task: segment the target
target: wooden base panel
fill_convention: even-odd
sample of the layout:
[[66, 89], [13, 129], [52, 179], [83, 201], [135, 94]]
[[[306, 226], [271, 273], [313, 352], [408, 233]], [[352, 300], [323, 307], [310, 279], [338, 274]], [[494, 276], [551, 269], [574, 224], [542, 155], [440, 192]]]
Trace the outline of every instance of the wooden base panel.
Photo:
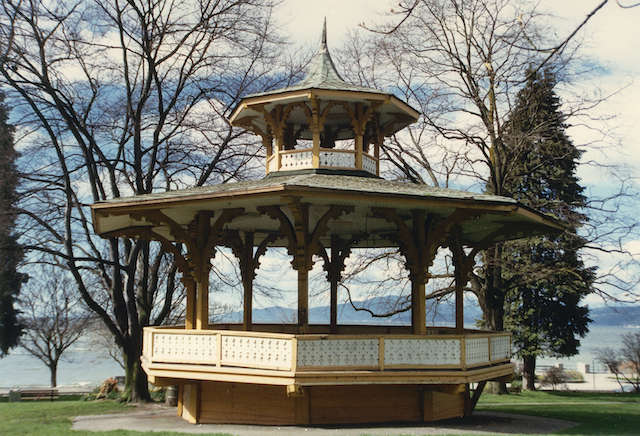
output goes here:
[[196, 416], [198, 423], [256, 424], [267, 425], [311, 425], [407, 422], [425, 422], [464, 416], [464, 385], [362, 385], [310, 386], [295, 390], [290, 389], [288, 395], [286, 386], [279, 386], [202, 381], [196, 387], [184, 389], [185, 394], [193, 388], [198, 394], [189, 397], [197, 400], [196, 404], [184, 398], [182, 402], [182, 416], [191, 423]]

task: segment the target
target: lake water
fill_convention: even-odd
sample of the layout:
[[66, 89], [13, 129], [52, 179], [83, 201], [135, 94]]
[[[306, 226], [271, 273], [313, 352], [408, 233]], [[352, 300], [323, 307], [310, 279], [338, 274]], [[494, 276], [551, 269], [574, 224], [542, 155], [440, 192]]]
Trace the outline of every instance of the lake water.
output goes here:
[[[101, 353], [87, 345], [80, 345], [68, 352], [66, 359], [60, 363], [58, 373], [58, 384], [62, 386], [70, 385], [92, 387], [97, 385], [107, 378], [124, 374], [120, 366], [105, 353]], [[0, 360], [0, 389], [31, 386], [47, 386], [49, 382], [49, 371], [40, 361], [20, 349], [16, 349], [8, 356]], [[560, 359], [539, 358], [539, 365], [548, 365], [560, 362], [568, 369], [575, 369], [577, 362], [591, 363], [595, 358], [596, 349], [606, 347], [620, 348], [621, 344], [621, 337], [624, 333], [640, 331], [638, 327], [601, 327], [593, 326], [587, 336], [583, 339], [579, 355], [570, 358]]]

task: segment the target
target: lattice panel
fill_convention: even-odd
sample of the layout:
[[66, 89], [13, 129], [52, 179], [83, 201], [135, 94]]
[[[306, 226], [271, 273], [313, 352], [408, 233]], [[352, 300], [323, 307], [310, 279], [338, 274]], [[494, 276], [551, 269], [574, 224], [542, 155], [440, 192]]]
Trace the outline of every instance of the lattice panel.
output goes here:
[[193, 334], [163, 333], [153, 332], [153, 341], [152, 360], [155, 362], [180, 363], [192, 363], [213, 364], [217, 363], [218, 357], [218, 350], [217, 335], [213, 334]]
[[465, 359], [467, 364], [475, 364], [485, 362], [489, 362], [489, 352], [488, 347], [489, 345], [488, 338], [486, 337], [475, 338], [467, 336], [465, 340], [466, 350], [466, 354]]
[[143, 356], [144, 356], [148, 359], [152, 359], [151, 350], [152, 334], [150, 330], [146, 328], [144, 329], [143, 330]]
[[277, 160], [278, 162], [277, 156], [275, 156], [269, 160], [268, 163], [268, 168], [269, 172], [277, 171]]
[[499, 336], [491, 336], [491, 360], [499, 360], [510, 359], [511, 355], [510, 342], [510, 337], [507, 335], [503, 335]]
[[329, 339], [325, 340], [299, 340], [297, 344], [297, 363], [298, 367], [348, 367], [352, 366], [365, 367], [378, 367], [378, 362], [379, 344], [377, 339]]
[[398, 365], [414, 365], [418, 366], [427, 365], [460, 365], [460, 339], [384, 339], [384, 360], [385, 366]]
[[281, 154], [281, 170], [294, 170], [299, 169], [312, 168], [312, 151], [307, 152], [287, 153]]
[[327, 167], [334, 167], [355, 168], [355, 153], [350, 152], [320, 151], [320, 165]]
[[375, 175], [376, 173], [376, 163], [375, 159], [367, 155], [363, 155], [362, 159], [363, 159], [362, 163], [363, 167], [364, 170], [370, 173]]
[[226, 365], [239, 366], [251, 368], [278, 369], [290, 369], [292, 365], [292, 339], [286, 339], [269, 338], [259, 337], [230, 336], [222, 335], [222, 364]]

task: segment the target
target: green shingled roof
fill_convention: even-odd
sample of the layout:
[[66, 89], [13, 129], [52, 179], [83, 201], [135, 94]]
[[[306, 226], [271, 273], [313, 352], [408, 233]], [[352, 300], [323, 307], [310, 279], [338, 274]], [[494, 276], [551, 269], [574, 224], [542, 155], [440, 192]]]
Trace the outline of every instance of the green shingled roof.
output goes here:
[[353, 85], [345, 81], [338, 72], [329, 52], [326, 35], [326, 19], [325, 19], [320, 47], [310, 62], [305, 78], [293, 86], [265, 92], [247, 95], [246, 98], [269, 95], [293, 91], [308, 89], [319, 89], [349, 91], [367, 92], [392, 95], [373, 88], [359, 86]]
[[341, 175], [319, 174], [311, 170], [303, 174], [284, 174], [259, 180], [221, 184], [171, 191], [111, 199], [101, 203], [113, 204], [123, 202], [143, 202], [167, 199], [177, 200], [195, 196], [200, 196], [241, 193], [256, 190], [265, 191], [296, 187], [345, 192], [395, 195], [439, 199], [481, 201], [517, 205], [516, 200], [506, 197], [441, 188], [398, 181], [390, 181], [377, 178]]

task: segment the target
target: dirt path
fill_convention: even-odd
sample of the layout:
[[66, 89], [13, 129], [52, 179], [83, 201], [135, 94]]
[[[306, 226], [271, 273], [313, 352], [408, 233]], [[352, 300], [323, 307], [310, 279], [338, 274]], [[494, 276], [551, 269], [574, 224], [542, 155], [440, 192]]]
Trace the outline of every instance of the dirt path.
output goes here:
[[364, 435], [377, 436], [410, 435], [414, 436], [463, 434], [467, 435], [486, 434], [498, 435], [503, 434], [547, 434], [572, 427], [576, 424], [568, 421], [490, 411], [477, 412], [470, 418], [448, 420], [426, 425], [406, 424], [328, 427], [264, 426], [204, 424], [196, 425], [189, 424], [175, 415], [175, 408], [149, 406], [131, 413], [75, 417], [72, 430], [97, 431], [126, 430], [139, 431], [169, 431], [196, 434], [221, 433], [237, 436], [273, 436], [277, 435], [292, 436], [306, 435], [321, 436], [359, 436]]

